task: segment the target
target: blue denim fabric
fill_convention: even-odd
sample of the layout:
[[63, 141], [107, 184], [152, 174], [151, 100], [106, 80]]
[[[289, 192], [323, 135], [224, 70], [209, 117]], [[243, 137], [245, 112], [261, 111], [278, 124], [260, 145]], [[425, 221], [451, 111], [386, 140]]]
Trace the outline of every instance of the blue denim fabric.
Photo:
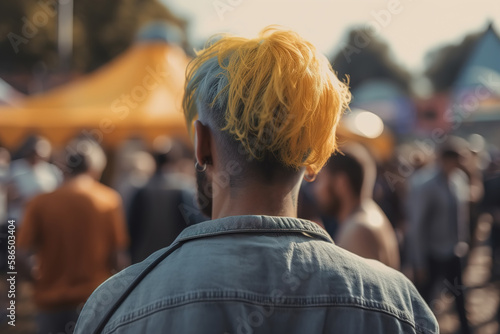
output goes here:
[[[175, 241], [180, 246], [148, 274], [122, 303], [107, 323], [102, 333], [218, 333], [223, 334], [262, 333], [438, 333], [437, 321], [410, 281], [401, 274], [376, 261], [363, 259], [336, 246], [325, 231], [313, 222], [293, 218], [260, 216], [236, 216], [203, 222], [186, 228]], [[143, 262], [125, 269], [102, 284], [90, 297], [80, 315], [75, 333], [91, 333], [110, 306], [141, 271], [163, 253], [161, 249]]]

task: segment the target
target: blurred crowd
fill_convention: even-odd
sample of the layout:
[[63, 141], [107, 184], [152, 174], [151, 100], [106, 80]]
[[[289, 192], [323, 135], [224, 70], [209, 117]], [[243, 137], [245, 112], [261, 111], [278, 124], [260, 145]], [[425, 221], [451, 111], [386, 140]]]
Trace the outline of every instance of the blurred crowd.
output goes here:
[[[42, 333], [54, 323], [75, 324], [78, 312], [94, 289], [114, 273], [129, 265], [143, 260], [156, 251], [169, 245], [185, 227], [209, 219], [198, 210], [196, 191], [196, 176], [192, 148], [182, 140], [164, 137], [158, 138], [150, 149], [133, 139], [109, 157], [97, 143], [85, 138], [76, 138], [63, 149], [55, 153], [45, 138], [32, 136], [14, 153], [0, 147], [0, 200], [2, 273], [6, 272], [7, 249], [5, 240], [7, 233], [7, 219], [14, 219], [17, 231], [17, 259], [19, 271], [25, 279], [33, 282], [38, 327]], [[422, 147], [417, 141], [401, 144], [395, 149], [392, 159], [385, 161], [376, 160], [369, 148], [350, 141], [341, 147], [342, 153], [334, 154], [312, 184], [304, 182], [299, 197], [298, 217], [311, 220], [325, 228], [337, 245], [363, 257], [377, 260], [402, 272], [412, 280], [430, 306], [441, 284], [448, 284], [456, 289], [455, 306], [463, 334], [470, 332], [466, 307], [467, 293], [462, 279], [479, 221], [491, 225], [490, 245], [492, 252], [491, 281], [500, 281], [500, 153], [477, 134], [465, 139], [451, 136], [438, 145]]]

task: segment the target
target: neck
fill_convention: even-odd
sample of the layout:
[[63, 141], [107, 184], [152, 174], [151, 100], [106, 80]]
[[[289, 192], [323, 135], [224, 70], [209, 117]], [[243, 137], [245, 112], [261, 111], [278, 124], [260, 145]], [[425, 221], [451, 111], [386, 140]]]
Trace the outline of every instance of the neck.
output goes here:
[[337, 217], [340, 223], [342, 223], [358, 208], [361, 203], [361, 199], [359, 197], [351, 196], [345, 196], [339, 212]]
[[286, 186], [266, 185], [259, 184], [240, 188], [234, 188], [220, 189], [218, 195], [214, 197], [212, 219], [222, 218], [228, 216], [251, 215], [259, 215], [297, 217], [297, 199], [300, 186], [300, 181], [295, 184]]
[[95, 178], [88, 172], [84, 172], [76, 175], [70, 176], [67, 177], [66, 182], [80, 181], [87, 182], [85, 181], [95, 180]]

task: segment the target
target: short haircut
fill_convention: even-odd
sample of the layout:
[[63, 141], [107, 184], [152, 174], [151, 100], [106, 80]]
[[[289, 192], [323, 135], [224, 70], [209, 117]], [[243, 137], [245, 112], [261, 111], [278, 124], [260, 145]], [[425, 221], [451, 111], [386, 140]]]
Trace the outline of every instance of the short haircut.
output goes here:
[[459, 137], [453, 136], [449, 136], [446, 141], [441, 144], [438, 150], [440, 158], [445, 159], [458, 159], [466, 154], [466, 152], [469, 148], [468, 142], [464, 139]]
[[89, 163], [87, 158], [85, 155], [75, 152], [73, 153], [68, 153], [66, 157], [66, 167], [68, 167], [68, 174], [71, 175], [78, 175], [87, 172], [89, 169]]
[[51, 151], [51, 146], [49, 141], [45, 138], [41, 136], [35, 135], [30, 135], [25, 141], [22, 145], [18, 152], [14, 155], [14, 159], [21, 158], [25, 158], [35, 156], [39, 156], [43, 158], [49, 158]]
[[65, 155], [66, 170], [68, 174], [74, 176], [90, 171], [102, 173], [106, 165], [106, 157], [104, 152], [98, 144], [92, 140], [84, 139], [75, 139], [66, 146]]
[[362, 146], [358, 144], [351, 144], [346, 147], [341, 149], [342, 152], [337, 153], [331, 156], [326, 165], [325, 169], [332, 174], [337, 173], [343, 173], [346, 175], [352, 190], [356, 196], [371, 196], [373, 192], [376, 176], [376, 166], [369, 152]]
[[165, 138], [161, 141], [157, 142], [152, 152], [152, 155], [156, 163], [157, 170], [163, 166], [169, 164], [175, 163], [183, 159], [188, 158], [192, 158], [192, 153], [186, 145], [182, 142], [174, 138]]
[[440, 151], [440, 157], [443, 159], [459, 159], [461, 155], [457, 151], [453, 150], [449, 150], [448, 149]]
[[201, 50], [188, 66], [183, 106], [188, 128], [192, 134], [194, 121], [198, 119], [225, 134], [221, 137], [223, 141], [233, 141], [237, 145], [229, 145], [234, 153], [236, 147], [239, 152], [256, 161], [263, 161], [264, 165], [275, 164], [295, 170], [308, 166], [317, 173], [336, 149], [336, 129], [340, 116], [348, 106], [350, 95], [347, 85], [338, 80], [325, 56], [321, 55], [314, 46], [293, 32], [274, 27], [267, 27], [254, 39], [222, 35], [210, 40], [205, 49]]

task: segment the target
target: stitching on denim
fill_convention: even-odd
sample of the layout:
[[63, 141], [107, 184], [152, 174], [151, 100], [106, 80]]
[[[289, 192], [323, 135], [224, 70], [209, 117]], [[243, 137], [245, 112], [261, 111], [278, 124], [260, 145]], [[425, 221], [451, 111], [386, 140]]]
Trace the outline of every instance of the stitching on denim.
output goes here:
[[420, 333], [433, 333], [430, 331], [421, 327], [417, 324], [404, 312], [386, 304], [375, 301], [366, 300], [359, 298], [344, 296], [318, 295], [307, 297], [285, 296], [278, 297], [285, 302], [273, 302], [273, 297], [265, 295], [256, 294], [251, 292], [231, 290], [230, 291], [210, 290], [199, 290], [156, 301], [145, 306], [138, 310], [129, 313], [109, 323], [106, 327], [105, 333], [111, 333], [115, 331], [120, 327], [161, 311], [194, 303], [211, 302], [238, 302], [263, 306], [273, 306], [279, 308], [323, 307], [354, 307], [386, 314], [396, 318], [408, 324]]

